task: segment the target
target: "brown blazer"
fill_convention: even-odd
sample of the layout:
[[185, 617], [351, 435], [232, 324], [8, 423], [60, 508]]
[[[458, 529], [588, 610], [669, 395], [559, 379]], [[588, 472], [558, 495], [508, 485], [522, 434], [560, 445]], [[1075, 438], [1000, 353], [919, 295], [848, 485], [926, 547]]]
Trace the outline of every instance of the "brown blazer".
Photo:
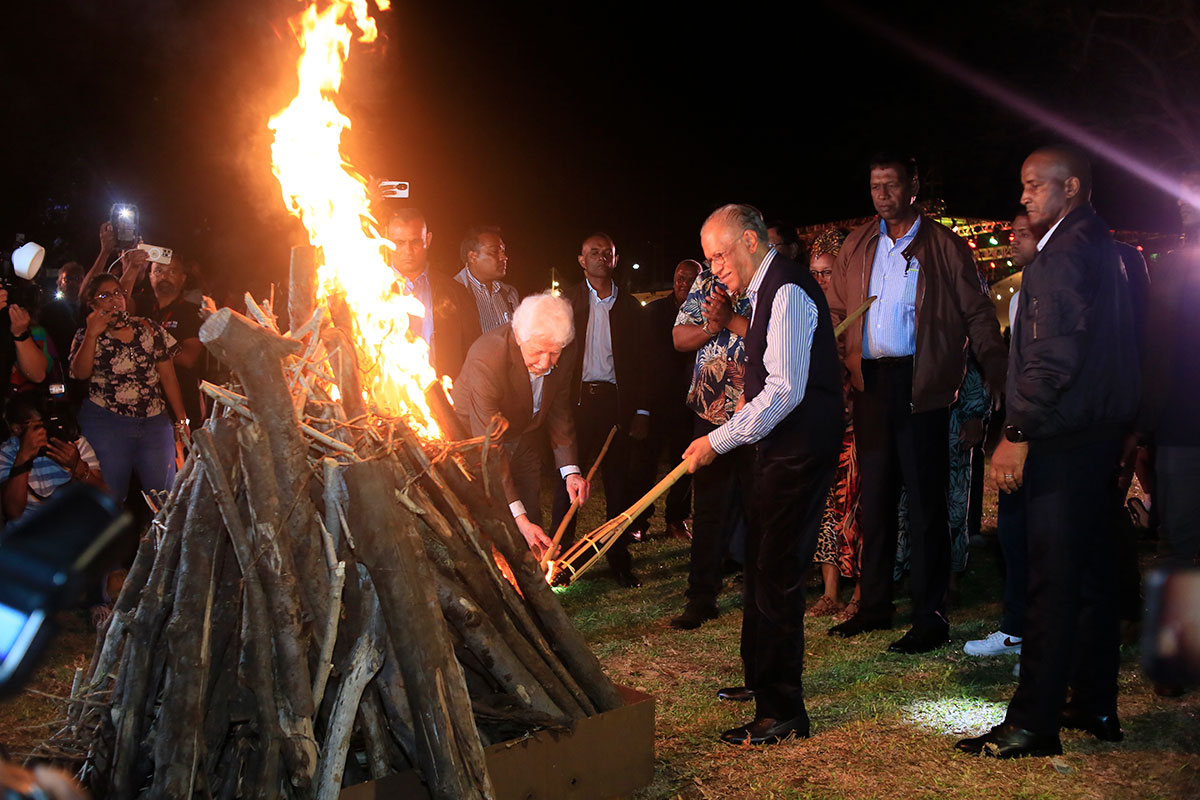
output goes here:
[[510, 424], [501, 440], [501, 474], [507, 500], [511, 503], [519, 499], [512, 478], [508, 456], [522, 438], [545, 425], [557, 467], [577, 464], [576, 436], [569, 400], [569, 383], [575, 348], [573, 343], [564, 350], [557, 367], [544, 378], [540, 410], [534, 416], [532, 390], [528, 372], [509, 323], [485, 333], [471, 346], [462, 370], [452, 389], [455, 411], [472, 436], [483, 436], [493, 416], [499, 412]]
[[[996, 394], [1004, 392], [1008, 354], [990, 298], [979, 276], [974, 257], [964, 240], [929, 216], [924, 216], [915, 238], [903, 254], [918, 261], [914, 371], [912, 384], [913, 412], [920, 412], [947, 407], [954, 402], [966, 372], [968, 344], [980, 365], [989, 390]], [[836, 258], [827, 299], [835, 327], [867, 299], [875, 252], [880, 236], [880, 219], [875, 217], [849, 234]], [[837, 344], [855, 389], [864, 391], [861, 367], [865, 314], [850, 325]]]

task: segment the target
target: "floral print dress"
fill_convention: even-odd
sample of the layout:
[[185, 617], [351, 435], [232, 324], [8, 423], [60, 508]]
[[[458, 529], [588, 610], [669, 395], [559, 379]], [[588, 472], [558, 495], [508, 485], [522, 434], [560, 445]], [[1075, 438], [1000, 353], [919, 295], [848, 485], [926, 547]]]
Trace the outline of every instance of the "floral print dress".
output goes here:
[[[157, 368], [159, 362], [171, 359], [178, 351], [179, 347], [175, 339], [157, 323], [142, 317], [129, 317], [129, 323], [135, 334], [129, 343], [123, 342], [106, 330], [97, 337], [92, 373], [90, 378], [88, 399], [97, 406], [127, 417], [148, 418], [163, 413], [166, 409]], [[72, 358], [82, 343], [85, 331], [81, 328], [76, 334], [71, 350]]]

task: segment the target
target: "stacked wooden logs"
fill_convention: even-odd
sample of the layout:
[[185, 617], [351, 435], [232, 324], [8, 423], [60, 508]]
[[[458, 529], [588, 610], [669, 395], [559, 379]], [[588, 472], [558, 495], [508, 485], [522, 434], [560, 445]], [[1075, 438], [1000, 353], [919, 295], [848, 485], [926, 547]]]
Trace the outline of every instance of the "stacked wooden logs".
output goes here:
[[[85, 678], [73, 693], [70, 733], [87, 753], [81, 773], [98, 797], [334, 798], [344, 785], [416, 767], [433, 797], [442, 800], [493, 797], [482, 748], [537, 728], [569, 728], [575, 720], [622, 705], [621, 698], [564, 612], [515, 526], [503, 499], [491, 437], [470, 441], [421, 442], [402, 418], [372, 416], [361, 403], [361, 372], [347, 332], [297, 290], [305, 265], [293, 280], [291, 319], [306, 323], [280, 334], [271, 307], [247, 299], [248, 317], [223, 308], [203, 325], [200, 339], [235, 372], [233, 387], [204, 386], [219, 411], [195, 436], [189, 458], [141, 546]], [[339, 384], [345, 403], [332, 400], [330, 385]]]

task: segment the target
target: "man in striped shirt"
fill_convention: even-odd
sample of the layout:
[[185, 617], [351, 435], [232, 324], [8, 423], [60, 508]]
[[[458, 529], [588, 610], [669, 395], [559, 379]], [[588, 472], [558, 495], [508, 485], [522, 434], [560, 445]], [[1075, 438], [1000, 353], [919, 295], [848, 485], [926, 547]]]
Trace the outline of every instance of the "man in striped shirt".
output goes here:
[[746, 339], [745, 403], [726, 424], [692, 442], [684, 454], [692, 472], [740, 446], [755, 446], [752, 501], [747, 504], [748, 521], [741, 648], [746, 685], [719, 690], [720, 699], [757, 702], [754, 720], [723, 733], [720, 740], [734, 744], [773, 744], [791, 735], [805, 737], [810, 733], [801, 680], [804, 650], [804, 575], [813, 558], [826, 499], [841, 447], [843, 420], [841, 380], [832, 327], [824, 296], [807, 268], [787, 259], [768, 244], [767, 229], [760, 213], [749, 205], [727, 205], [712, 213], [701, 230], [701, 243], [716, 275], [732, 294], [745, 290], [752, 308]]
[[460, 245], [460, 257], [465, 266], [455, 276], [455, 280], [467, 288], [473, 296], [477, 308], [482, 334], [510, 321], [519, 301], [519, 295], [514, 287], [500, 280], [506, 275], [508, 258], [499, 226], [475, 226], [468, 230]]

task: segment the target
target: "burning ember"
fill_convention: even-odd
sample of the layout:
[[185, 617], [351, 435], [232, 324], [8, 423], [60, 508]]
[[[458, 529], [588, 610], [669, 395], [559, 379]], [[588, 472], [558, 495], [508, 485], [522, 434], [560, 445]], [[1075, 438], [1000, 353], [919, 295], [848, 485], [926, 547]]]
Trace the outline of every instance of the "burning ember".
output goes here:
[[[379, 33], [365, 0], [332, 0], [321, 10], [315, 2], [289, 21], [302, 50], [298, 63], [298, 91], [292, 102], [268, 123], [273, 132], [272, 167], [290, 212], [301, 220], [318, 255], [318, 299], [324, 302], [341, 295], [352, 315], [357, 356], [368, 401], [378, 414], [408, 417], [413, 428], [426, 439], [442, 436], [425, 399], [425, 390], [438, 378], [430, 363], [427, 343], [409, 332], [409, 316], [423, 317], [425, 310], [419, 301], [394, 290], [396, 275], [388, 263], [393, 246], [380, 232], [370, 207], [366, 181], [341, 154], [341, 136], [352, 124], [335, 103], [356, 28], [359, 42], [372, 43]], [[380, 11], [387, 11], [390, 0], [375, 0]]]

